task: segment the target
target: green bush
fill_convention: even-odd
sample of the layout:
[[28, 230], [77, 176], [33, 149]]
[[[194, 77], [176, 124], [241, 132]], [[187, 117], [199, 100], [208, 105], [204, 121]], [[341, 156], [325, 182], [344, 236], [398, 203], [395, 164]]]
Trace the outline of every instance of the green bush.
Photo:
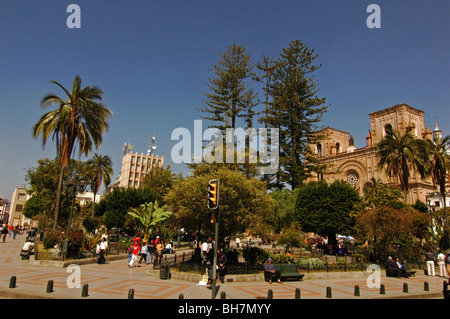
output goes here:
[[269, 257], [269, 253], [264, 250], [257, 247], [248, 247], [243, 250], [243, 257], [248, 264], [264, 264], [267, 260]]
[[47, 230], [44, 235], [43, 242], [44, 249], [49, 249], [54, 248], [55, 245], [59, 243], [58, 240], [60, 233], [59, 231], [51, 230]]
[[272, 258], [274, 264], [288, 263], [292, 263], [294, 262], [294, 258], [291, 256], [290, 256], [283, 254], [277, 254], [271, 253], [270, 252], [269, 257]]
[[298, 263], [299, 267], [303, 269], [320, 269], [324, 267], [324, 263], [321, 259], [317, 258], [302, 258]]

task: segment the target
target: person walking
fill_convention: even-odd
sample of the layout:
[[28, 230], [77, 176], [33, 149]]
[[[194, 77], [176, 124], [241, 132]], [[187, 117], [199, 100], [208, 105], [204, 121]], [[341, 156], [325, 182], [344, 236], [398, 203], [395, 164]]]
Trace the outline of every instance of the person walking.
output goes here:
[[[135, 263], [138, 264], [138, 256], [141, 248], [139, 244], [139, 240], [137, 239], [135, 239], [135, 240], [132, 247], [131, 246], [132, 252], [132, 254], [131, 259], [128, 265], [129, 268], [135, 266]], [[136, 266], [138, 266], [137, 264]]]
[[426, 257], [427, 273], [428, 276], [435, 276], [435, 268], [434, 259], [435, 261], [434, 253], [430, 250], [426, 253]]
[[1, 231], [2, 243], [5, 243], [7, 234], [9, 233], [8, 228], [8, 227], [6, 224]]

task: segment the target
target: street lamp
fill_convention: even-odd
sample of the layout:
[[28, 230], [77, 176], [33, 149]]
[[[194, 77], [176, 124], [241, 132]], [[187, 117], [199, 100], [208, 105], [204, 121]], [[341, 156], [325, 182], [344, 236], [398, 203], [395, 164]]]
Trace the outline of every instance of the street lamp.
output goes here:
[[77, 188], [79, 184], [83, 185], [83, 186], [87, 184], [87, 183], [88, 182], [81, 180], [81, 176], [77, 173], [74, 178], [70, 180], [67, 181], [67, 184], [72, 185], [74, 185], [74, 194], [70, 211], [67, 234], [63, 244], [63, 249], [62, 260], [64, 261], [67, 254], [68, 246], [68, 241], [70, 233], [71, 222], [73, 213], [73, 209], [77, 192]]
[[[428, 203], [430, 215], [430, 228], [431, 232], [432, 244], [433, 250], [435, 249], [434, 238], [433, 221], [433, 217], [435, 209], [435, 205], [431, 205], [431, 200], [428, 200]], [[433, 215], [432, 213], [433, 211]]]

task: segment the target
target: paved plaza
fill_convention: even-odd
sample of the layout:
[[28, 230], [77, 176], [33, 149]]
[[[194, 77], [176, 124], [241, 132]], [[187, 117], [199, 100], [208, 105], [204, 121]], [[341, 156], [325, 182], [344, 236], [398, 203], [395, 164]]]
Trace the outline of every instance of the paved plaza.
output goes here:
[[[207, 286], [199, 285], [199, 281], [175, 279], [176, 275], [169, 279], [160, 279], [158, 271], [151, 271], [152, 266], [143, 264], [139, 267], [128, 268], [127, 259], [115, 260], [107, 260], [106, 265], [88, 264], [79, 266], [79, 287], [68, 287], [75, 284], [74, 273], [65, 267], [54, 267], [32, 266], [26, 261], [20, 259], [19, 253], [25, 239], [25, 235], [19, 235], [15, 240], [8, 236], [5, 243], [0, 243], [0, 297], [15, 299], [42, 299], [47, 298], [64, 299], [127, 299], [131, 290], [135, 299], [179, 299], [181, 295], [186, 300], [211, 299], [211, 291]], [[378, 288], [369, 288], [368, 281], [369, 273], [362, 272], [334, 273], [307, 273], [303, 281], [290, 281], [270, 284], [261, 280], [253, 281], [235, 281], [222, 284], [218, 281], [219, 288], [217, 299], [221, 297], [232, 300], [263, 300], [269, 298], [269, 290], [274, 299], [295, 299], [297, 288], [300, 293], [300, 299], [443, 299], [443, 278], [425, 276], [420, 269], [414, 276], [407, 279], [387, 278], [382, 271], [380, 282], [384, 287], [384, 293]], [[47, 292], [49, 279], [53, 281], [53, 292]], [[11, 276], [15, 276], [15, 287], [10, 289]], [[83, 285], [87, 285], [88, 296], [83, 296]], [[359, 287], [359, 296], [355, 294], [355, 286]]]

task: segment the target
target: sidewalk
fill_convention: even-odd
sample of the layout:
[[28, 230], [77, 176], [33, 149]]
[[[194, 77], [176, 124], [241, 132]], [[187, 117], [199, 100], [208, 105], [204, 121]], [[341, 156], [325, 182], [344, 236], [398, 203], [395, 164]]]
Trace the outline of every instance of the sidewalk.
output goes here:
[[[20, 235], [14, 240], [8, 236], [5, 243], [0, 243], [0, 297], [18, 299], [127, 299], [130, 292], [133, 292], [134, 299], [179, 299], [181, 295], [186, 300], [211, 299], [211, 290], [204, 286], [198, 285], [198, 281], [175, 279], [175, 275], [170, 279], [160, 279], [158, 271], [153, 271], [152, 265], [141, 264], [141, 267], [128, 268], [127, 259], [119, 260], [109, 260], [103, 265], [89, 264], [72, 267], [48, 267], [30, 266], [28, 262], [20, 259], [19, 253], [25, 239], [25, 235]], [[296, 289], [300, 289], [300, 299], [443, 299], [443, 278], [426, 276], [418, 270], [415, 277], [406, 279], [388, 278], [381, 274], [380, 284], [384, 285], [384, 295], [379, 287], [371, 288], [370, 274], [365, 272], [329, 273], [306, 274], [303, 281], [290, 281], [280, 284], [276, 283], [270, 284], [263, 281], [235, 281], [222, 284], [218, 281], [219, 289], [216, 300], [225, 294], [226, 299], [241, 300], [262, 300], [268, 298], [270, 289], [274, 299], [295, 299]], [[53, 280], [53, 293], [46, 292], [49, 280]], [[12, 276], [16, 276], [16, 284], [14, 288], [9, 288]], [[82, 295], [84, 284], [88, 288], [86, 297]], [[359, 287], [359, 296], [355, 295], [355, 286]], [[70, 288], [78, 283], [78, 287]], [[425, 290], [426, 284], [429, 289]]]

